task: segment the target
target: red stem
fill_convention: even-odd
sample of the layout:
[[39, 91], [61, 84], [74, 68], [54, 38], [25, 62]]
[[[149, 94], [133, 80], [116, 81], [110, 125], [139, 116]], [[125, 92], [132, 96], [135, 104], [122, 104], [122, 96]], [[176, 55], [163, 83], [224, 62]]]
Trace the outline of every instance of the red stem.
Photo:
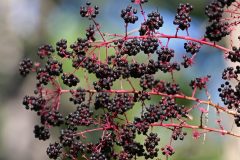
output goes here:
[[197, 126], [185, 124], [177, 124], [173, 123], [169, 124], [158, 123], [155, 123], [151, 124], [151, 126], [155, 126], [170, 127], [181, 127], [193, 129], [199, 129], [206, 130], [210, 132], [215, 132], [220, 133], [224, 135], [226, 134], [229, 135], [240, 138], [240, 135], [233, 133], [232, 132], [220, 129], [211, 128], [204, 126]]
[[[165, 93], [153, 91], [148, 91], [150, 92], [146, 92], [150, 95], [158, 95], [168, 97], [183, 99], [188, 100], [194, 101], [202, 104], [206, 104], [211, 106], [215, 108], [231, 115], [236, 115], [238, 114], [234, 111], [229, 110], [224, 107], [220, 106], [221, 105], [216, 104], [209, 100], [201, 100], [197, 98], [189, 96], [177, 94], [173, 95], [170, 95]], [[139, 91], [133, 90], [103, 90], [98, 92], [116, 93], [139, 93]], [[85, 90], [85, 92], [93, 93], [97, 93], [97, 91], [95, 90]], [[70, 92], [70, 90], [61, 90], [61, 93], [66, 93]]]

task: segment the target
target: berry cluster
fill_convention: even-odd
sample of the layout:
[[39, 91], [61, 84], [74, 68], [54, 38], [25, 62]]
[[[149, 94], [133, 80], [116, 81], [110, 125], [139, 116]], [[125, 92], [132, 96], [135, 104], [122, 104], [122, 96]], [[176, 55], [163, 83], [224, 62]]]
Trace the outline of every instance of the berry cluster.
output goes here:
[[62, 145], [56, 142], [54, 144], [50, 144], [48, 148], [47, 147], [47, 151], [46, 151], [48, 156], [49, 156], [50, 159], [57, 159], [62, 152]]
[[166, 47], [162, 47], [160, 51], [159, 49], [156, 53], [158, 54], [158, 60], [160, 64], [170, 62], [170, 61], [174, 56], [174, 50], [172, 49], [170, 49]]
[[233, 62], [240, 62], [240, 48], [234, 47], [233, 46], [232, 51], [229, 51], [228, 54], [227, 58], [231, 60]]
[[88, 43], [88, 39], [80, 38], [79, 37], [75, 43], [70, 45], [70, 48], [74, 51], [72, 52], [78, 55], [85, 55], [85, 51], [89, 50], [87, 49], [91, 47], [90, 43]]
[[[234, 120], [237, 127], [240, 127], [240, 116], [239, 115], [235, 115], [235, 119]], [[237, 113], [240, 114], [240, 110], [238, 108]]]
[[25, 76], [30, 73], [31, 70], [33, 66], [33, 62], [28, 58], [26, 58], [22, 60], [19, 65], [19, 71], [22, 76]]
[[45, 69], [46, 67], [46, 70], [50, 76], [59, 76], [63, 71], [62, 67], [62, 63], [61, 63], [56, 60], [49, 59], [46, 64]]
[[158, 92], [165, 93], [171, 95], [172, 95], [176, 94], [180, 92], [180, 88], [178, 84], [174, 83], [160, 81], [155, 85], [157, 86], [153, 89], [156, 90]]
[[162, 154], [165, 155], [170, 156], [174, 154], [175, 152], [173, 148], [170, 146], [168, 145], [160, 149], [162, 150]]
[[177, 13], [175, 17], [175, 19], [173, 23], [173, 24], [178, 25], [178, 28], [182, 30], [185, 30], [189, 28], [190, 27], [190, 23], [192, 19], [191, 20], [190, 13], [193, 9], [192, 5], [191, 5], [188, 3], [184, 4], [179, 4], [179, 7], [177, 9]]
[[230, 34], [229, 30], [228, 32], [229, 24], [226, 22], [214, 22], [209, 26], [207, 26], [206, 31], [205, 37], [209, 39], [211, 41], [219, 41], [224, 37]]
[[89, 27], [90, 28], [86, 29], [86, 36], [88, 40], [95, 41], [96, 39], [94, 36], [95, 32], [95, 28], [94, 25], [89, 25]]
[[189, 85], [193, 88], [191, 89], [197, 88], [201, 90], [201, 89], [206, 88], [206, 83], [210, 80], [208, 79], [212, 76], [209, 75], [205, 77], [196, 78], [195, 80], [191, 80], [191, 81]]
[[227, 7], [231, 5], [235, 0], [214, 0], [213, 2], [206, 6], [205, 10], [205, 14], [207, 15], [209, 19], [210, 25], [206, 27], [205, 39], [206, 38], [207, 38], [211, 41], [219, 41], [224, 37], [230, 34], [229, 27], [230, 26], [228, 22], [223, 22], [222, 19], [224, 12], [225, 7], [227, 6]]
[[46, 44], [48, 45], [44, 45], [38, 48], [38, 53], [37, 53], [40, 58], [43, 59], [44, 57], [48, 57], [53, 53], [55, 52], [54, 48], [50, 45]]
[[88, 126], [93, 123], [92, 117], [93, 113], [90, 109], [86, 104], [81, 104], [81, 105], [77, 107], [77, 110], [73, 112], [66, 116], [66, 123], [67, 125], [76, 126]]
[[227, 105], [228, 109], [233, 109], [231, 108], [238, 109], [240, 106], [240, 101], [239, 90], [240, 92], [239, 84], [237, 85], [235, 89], [232, 87], [228, 81], [226, 81], [224, 85], [223, 83], [221, 86], [222, 87], [217, 90], [220, 92], [219, 96], [220, 96], [225, 105]]
[[37, 70], [37, 74], [36, 78], [38, 81], [37, 86], [40, 87], [42, 85], [47, 85], [52, 78], [53, 80], [53, 78], [46, 69], [47, 68], [40, 68]]
[[156, 84], [157, 83], [159, 82], [155, 81], [153, 75], [146, 74], [140, 78], [140, 85], [143, 89], [144, 90], [148, 89], [152, 89]]
[[184, 44], [184, 49], [185, 49], [187, 53], [192, 53], [190, 54], [194, 55], [199, 52], [201, 47], [199, 43], [194, 42], [190, 41], [189, 41], [185, 43]]
[[148, 17], [148, 19], [146, 20], [147, 21], [141, 24], [141, 28], [139, 30], [140, 35], [145, 35], [147, 32], [150, 33], [150, 31], [153, 32], [156, 30], [158, 30], [161, 26], [162, 28], [163, 22], [164, 24], [163, 18], [160, 14], [159, 12], [155, 11], [156, 12], [152, 12], [147, 15]]
[[96, 18], [96, 17], [99, 13], [99, 8], [98, 6], [92, 7], [90, 2], [88, 2], [87, 1], [86, 6], [83, 7], [82, 5], [80, 8], [80, 14], [82, 17], [86, 17], [90, 19]]
[[148, 39], [143, 39], [141, 43], [141, 49], [145, 54], [149, 54], [151, 53], [153, 54], [157, 49], [159, 45], [158, 40], [154, 38], [146, 38]]
[[56, 43], [56, 50], [58, 55], [63, 58], [63, 57], [68, 58], [70, 58], [71, 54], [71, 52], [67, 51], [67, 40], [63, 39], [62, 39]]
[[85, 101], [85, 98], [86, 94], [84, 89], [80, 88], [79, 87], [76, 91], [74, 90], [70, 90], [70, 91], [72, 95], [73, 96], [68, 99], [73, 102], [75, 104], [80, 104]]
[[141, 48], [140, 45], [140, 41], [137, 39], [132, 39], [131, 41], [127, 41], [123, 43], [123, 41], [119, 41], [121, 44], [121, 42], [124, 44], [122, 45], [118, 45], [118, 46], [120, 49], [121, 47], [120, 52], [122, 55], [126, 54], [130, 56], [134, 56], [138, 54], [139, 53]]
[[110, 101], [112, 102], [107, 104], [107, 109], [111, 112], [117, 113], [118, 114], [122, 114], [132, 108], [134, 104], [133, 101], [133, 97], [129, 94], [116, 94], [114, 98]]
[[63, 73], [61, 77], [63, 81], [63, 83], [70, 87], [75, 86], [79, 83], [79, 80], [75, 75], [71, 74]]
[[62, 114], [60, 113], [58, 112], [60, 111], [52, 111], [48, 112], [44, 114], [41, 115], [41, 123], [44, 125], [59, 126], [63, 124], [64, 124], [64, 119]]
[[156, 133], [150, 133], [148, 137], [145, 140], [144, 146], [146, 147], [146, 150], [148, 154], [145, 154], [145, 158], [147, 159], [151, 158], [152, 160], [153, 158], [158, 156], [158, 152], [159, 150], [160, 149], [156, 148], [158, 144], [159, 140], [160, 142], [160, 137], [159, 139]]
[[133, 6], [127, 6], [127, 8], [122, 10], [121, 12], [121, 16], [126, 24], [128, 23], [132, 23], [134, 24], [138, 19], [138, 17], [134, 15], [137, 14], [137, 9], [133, 8], [131, 7]]
[[26, 109], [30, 109], [37, 112], [41, 110], [46, 103], [46, 100], [41, 97], [27, 96], [26, 95], [23, 99], [23, 105], [24, 105]]
[[94, 152], [96, 153], [92, 153], [90, 157], [91, 160], [107, 160], [106, 156], [100, 152]]
[[35, 139], [36, 138], [38, 138], [40, 140], [46, 140], [50, 138], [50, 134], [48, 129], [43, 126], [36, 125], [34, 128]]
[[[139, 30], [128, 31], [128, 24], [137, 22], [139, 13], [134, 7], [129, 6], [121, 11], [120, 16], [125, 22], [125, 33], [119, 34], [103, 33], [100, 25], [95, 18], [99, 13], [99, 6], [92, 7], [91, 3], [87, 2], [85, 6], [80, 7], [80, 15], [89, 19], [93, 23], [86, 29], [85, 37], [80, 37], [72, 44], [68, 44], [67, 39], [60, 39], [55, 46], [47, 44], [40, 47], [37, 54], [43, 60], [34, 62], [27, 58], [19, 64], [19, 72], [24, 78], [29, 72], [36, 73], [36, 85], [34, 91], [34, 96], [24, 96], [23, 104], [27, 110], [35, 111], [40, 120], [40, 125], [36, 125], [33, 132], [35, 137], [40, 140], [46, 140], [50, 138], [52, 128], [59, 128], [60, 133], [57, 142], [51, 143], [47, 149], [47, 154], [50, 159], [73, 159], [106, 160], [111, 159], [122, 160], [145, 159], [157, 159], [162, 156], [166, 156], [166, 160], [175, 153], [172, 140], [184, 140], [186, 135], [185, 129], [201, 129], [232, 135], [236, 135], [229, 131], [212, 128], [193, 122], [189, 122], [192, 111], [200, 105], [208, 105], [220, 111], [226, 112], [235, 119], [236, 126], [240, 127], [240, 84], [239, 80], [240, 68], [238, 64], [236, 68], [228, 67], [222, 72], [222, 77], [226, 82], [218, 89], [220, 97], [226, 107], [220, 106], [211, 100], [199, 99], [195, 96], [196, 89], [207, 91], [207, 86], [210, 76], [196, 78], [189, 83], [192, 90], [192, 96], [187, 95], [175, 77], [176, 72], [192, 66], [195, 57], [200, 51], [201, 45], [206, 45], [223, 50], [226, 54], [226, 58], [236, 63], [240, 62], [239, 48], [235, 47], [230, 50], [215, 43], [230, 33], [229, 28], [239, 23], [227, 23], [222, 19], [225, 8], [234, 4], [235, 0], [216, 0], [206, 7], [205, 11], [211, 24], [207, 27], [205, 38], [201, 39], [191, 38], [188, 32], [191, 20], [190, 13], [193, 8], [190, 4], [180, 4], [178, 8], [174, 23], [179, 29], [188, 31], [186, 36], [170, 35], [158, 31], [163, 25], [163, 18], [159, 12], [155, 11], [145, 14], [143, 7], [148, 0], [131, 0], [132, 4], [138, 6], [144, 19]], [[175, 58], [178, 51], [168, 47], [172, 38], [184, 41], [184, 48], [187, 53], [183, 57], [183, 63]], [[159, 134], [151, 132], [153, 128], [158, 126], [167, 129], [171, 132], [169, 145], [160, 144]], [[63, 109], [61, 104], [63, 100], [68, 101], [69, 110]], [[231, 81], [235, 81], [236, 86], [230, 85]], [[94, 141], [90, 140], [89, 136], [94, 136]], [[138, 136], [143, 137], [143, 141], [139, 141]], [[68, 99], [62, 97], [68, 93]], [[164, 45], [163, 39], [168, 39]], [[140, 57], [146, 57], [140, 62]], [[178, 101], [183, 100], [185, 105]], [[195, 102], [196, 105], [187, 101]], [[136, 108], [138, 113], [133, 112]], [[128, 116], [134, 114], [133, 118]], [[165, 147], [159, 149], [160, 145]], [[206, 113], [201, 112], [201, 116]]]
[[191, 58], [189, 57], [186, 56], [188, 55], [184, 55], [183, 58], [183, 62], [181, 64], [185, 67], [183, 68], [187, 68], [191, 66], [192, 66], [193, 62], [192, 56]]
[[187, 133], [182, 131], [182, 128], [178, 127], [176, 128], [174, 128], [173, 131], [172, 136], [173, 140], [179, 140], [177, 139], [184, 140], [184, 136], [188, 135], [187, 134]]
[[222, 18], [223, 10], [224, 12], [223, 7], [222, 3], [221, 3], [218, 1], [213, 1], [211, 4], [207, 5], [205, 9], [205, 13], [209, 18], [209, 22], [215, 21], [219, 21]]
[[234, 2], [237, 0], [218, 0], [223, 6], [227, 6], [225, 5], [229, 6]]
[[222, 74], [222, 79], [226, 80], [229, 79], [229, 80], [235, 78], [233, 79], [237, 79], [238, 78], [238, 74], [240, 74], [240, 66], [237, 66], [235, 71], [233, 67], [228, 67], [225, 69], [224, 70]]

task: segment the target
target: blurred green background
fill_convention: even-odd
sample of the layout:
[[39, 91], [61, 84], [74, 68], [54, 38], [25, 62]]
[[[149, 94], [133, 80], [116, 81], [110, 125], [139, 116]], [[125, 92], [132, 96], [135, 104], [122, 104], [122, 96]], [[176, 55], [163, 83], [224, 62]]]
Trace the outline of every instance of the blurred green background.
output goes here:
[[[0, 65], [0, 99], [2, 103], [0, 105], [0, 160], [39, 160], [48, 159], [46, 155], [46, 147], [50, 141], [54, 141], [54, 137], [50, 140], [46, 142], [35, 140], [32, 131], [34, 126], [38, 120], [35, 114], [26, 111], [22, 105], [22, 99], [25, 94], [31, 94], [34, 87], [34, 76], [23, 79], [18, 75], [18, 64], [21, 59], [25, 57], [30, 57], [36, 60], [37, 48], [46, 43], [55, 44], [58, 39], [65, 38], [71, 43], [75, 41], [78, 37], [84, 36], [84, 32], [89, 23], [87, 20], [81, 18], [79, 14], [79, 7], [87, 1], [81, 0], [1, 0], [0, 3]], [[234, 138], [211, 133], [207, 135], [206, 140], [203, 145], [203, 139], [193, 140], [192, 136], [190, 131], [184, 142], [174, 142], [176, 152], [171, 160], [227, 160], [225, 155], [227, 151], [226, 147], [227, 143], [234, 140]], [[150, 0], [150, 3], [143, 5], [146, 12], [153, 10], [158, 10], [164, 18], [164, 25], [160, 32], [171, 34], [175, 34], [175, 27], [172, 23], [179, 2], [189, 2], [195, 7], [192, 15], [193, 22], [189, 32], [191, 36], [198, 38], [202, 37], [204, 32], [204, 27], [207, 22], [204, 13], [205, 4], [210, 3], [206, 0]], [[214, 75], [209, 85], [213, 100], [220, 102], [216, 92], [221, 81], [219, 81], [224, 64], [221, 54], [218, 50], [203, 47], [196, 60], [197, 63], [192, 68], [176, 74], [177, 79], [180, 83], [181, 87], [185, 89], [188, 94], [190, 90], [187, 86], [190, 79], [210, 74]], [[91, 0], [92, 3], [100, 6], [100, 14], [96, 20], [102, 25], [102, 31], [110, 33], [124, 33], [124, 25], [119, 12], [130, 3], [130, 0]], [[177, 49], [178, 56], [175, 58], [180, 58], [184, 54], [183, 45], [184, 41], [174, 41], [170, 40], [170, 47]], [[168, 132], [164, 129], [153, 129], [160, 134], [162, 146], [168, 143], [169, 137]], [[214, 113], [209, 118], [209, 123], [215, 125], [216, 117]], [[129, 27], [132, 29], [139, 27], [141, 17], [138, 23]], [[186, 35], [185, 31], [178, 34]], [[198, 121], [198, 116], [192, 121]], [[130, 111], [133, 116], [135, 111]], [[154, 101], [159, 99], [155, 96]], [[199, 95], [200, 97], [204, 97], [204, 95]]]

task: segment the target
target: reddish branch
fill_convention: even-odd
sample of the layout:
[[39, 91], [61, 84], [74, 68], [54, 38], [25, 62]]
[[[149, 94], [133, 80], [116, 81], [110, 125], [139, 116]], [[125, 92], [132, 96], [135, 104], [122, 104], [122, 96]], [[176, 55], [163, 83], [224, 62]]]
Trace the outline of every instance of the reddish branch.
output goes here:
[[[168, 97], [183, 99], [197, 102], [202, 104], [206, 104], [211, 106], [228, 114], [232, 115], [236, 115], [238, 114], [234, 111], [229, 110], [224, 107], [221, 106], [212, 102], [212, 101], [205, 100], [201, 100], [197, 98], [184, 95], [177, 94], [173, 95], [171, 95], [164, 93], [152, 91], [148, 91], [150, 92], [146, 92], [150, 95], [156, 95]], [[98, 92], [116, 93], [139, 93], [139, 91], [133, 90], [103, 90]], [[85, 90], [85, 92], [92, 93], [97, 93], [97, 91], [95, 90]], [[61, 93], [66, 93], [70, 92], [70, 90], [61, 90]]]

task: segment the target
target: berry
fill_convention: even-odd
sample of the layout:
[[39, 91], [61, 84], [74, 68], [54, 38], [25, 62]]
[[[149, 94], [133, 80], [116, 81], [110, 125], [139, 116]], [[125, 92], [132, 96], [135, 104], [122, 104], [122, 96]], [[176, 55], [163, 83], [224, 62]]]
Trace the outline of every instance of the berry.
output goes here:
[[77, 159], [77, 158], [79, 155], [79, 153], [82, 154], [85, 152], [86, 148], [86, 147], [82, 142], [78, 141], [74, 141], [70, 147], [69, 152], [67, 155], [70, 159], [71, 158], [73, 157]]
[[61, 77], [63, 81], [64, 84], [70, 87], [75, 86], [80, 82], [79, 80], [75, 75], [71, 74], [63, 73], [63, 75]]
[[72, 52], [78, 55], [85, 55], [85, 51], [89, 50], [87, 49], [91, 47], [90, 42], [89, 44], [88, 39], [78, 38], [76, 42], [70, 45], [70, 48], [74, 51]]
[[151, 105], [148, 107], [146, 107], [146, 110], [142, 116], [142, 117], [146, 122], [151, 123], [157, 122], [159, 121], [161, 117], [161, 113], [160, 110], [161, 110], [158, 105]]
[[110, 112], [113, 112], [118, 114], [122, 114], [132, 108], [134, 104], [133, 102], [133, 98], [132, 95], [125, 93], [126, 94], [122, 94], [118, 93], [120, 94], [116, 94], [114, 98], [112, 99], [111, 103], [108, 103], [107, 107]]
[[123, 125], [120, 130], [120, 131], [121, 136], [120, 143], [124, 145], [124, 144], [131, 143], [132, 143], [136, 136], [136, 127], [132, 124], [126, 124], [128, 125]]
[[184, 4], [179, 4], [179, 7], [177, 9], [177, 13], [175, 17], [175, 19], [173, 23], [174, 25], [178, 25], [178, 29], [179, 28], [182, 30], [188, 29], [190, 27], [191, 17], [189, 15], [190, 13], [193, 9], [192, 5], [191, 5], [188, 3]]
[[195, 42], [190, 41], [186, 41], [188, 42], [184, 43], [184, 48], [186, 51], [187, 52], [192, 54], [193, 55], [199, 52], [200, 48], [201, 48], [200, 44]]
[[227, 58], [231, 60], [233, 62], [240, 62], [240, 48], [234, 47], [233, 46], [232, 51], [229, 51], [228, 54]]
[[38, 81], [37, 85], [38, 87], [42, 85], [46, 85], [50, 82], [49, 81], [53, 79], [53, 78], [45, 68], [43, 69], [41, 68], [37, 70], [37, 74], [36, 78]]
[[138, 54], [140, 51], [140, 41], [137, 39], [135, 38], [130, 41], [125, 41], [122, 48], [121, 48], [120, 52], [122, 55], [126, 54], [130, 56], [134, 56]]
[[106, 156], [100, 152], [95, 152], [97, 153], [92, 153], [90, 157], [90, 160], [107, 160]]
[[48, 60], [46, 65], [45, 66], [46, 70], [50, 76], [59, 76], [63, 71], [62, 67], [62, 63], [61, 63], [56, 60], [50, 60], [52, 59]]
[[74, 91], [75, 90], [70, 90], [70, 92], [72, 95], [73, 96], [68, 99], [73, 102], [75, 104], [80, 104], [85, 101], [85, 98], [86, 94], [84, 89], [80, 88], [78, 88], [78, 89]]
[[222, 74], [222, 79], [227, 80], [228, 78], [228, 80], [233, 78], [237, 79], [238, 75], [238, 73], [236, 69], [235, 71], [233, 67], [228, 67], [225, 69], [224, 70]]
[[[234, 120], [237, 127], [240, 127], [240, 116], [238, 115], [236, 115]], [[239, 113], [239, 112], [238, 111], [238, 113]]]
[[170, 49], [166, 47], [162, 47], [161, 50], [157, 50], [157, 52], [156, 52], [158, 55], [158, 59], [159, 63], [165, 63], [170, 62], [171, 58], [175, 57], [174, 56], [174, 50], [172, 49]]
[[223, 10], [224, 12], [223, 8], [224, 8], [223, 4], [217, 1], [213, 1], [213, 2], [206, 6], [205, 10], [205, 14], [209, 17], [209, 22], [215, 21], [219, 21], [222, 18]]
[[69, 147], [73, 144], [75, 139], [77, 139], [77, 137], [75, 131], [69, 128], [67, 129], [61, 130], [60, 136], [59, 138], [61, 143], [64, 147], [69, 146]]
[[64, 123], [64, 119], [62, 115], [62, 114], [57, 111], [49, 111], [51, 112], [47, 112], [47, 113], [42, 115], [41, 118], [41, 123], [44, 124], [48, 124], [52, 126], [59, 126], [63, 124]]
[[67, 51], [67, 40], [63, 39], [62, 39], [56, 43], [56, 50], [58, 55], [62, 58], [66, 57], [64, 58], [70, 58], [72, 54], [71, 52]]
[[143, 39], [141, 43], [141, 49], [145, 54], [149, 54], [151, 53], [153, 54], [157, 49], [159, 45], [158, 43], [158, 39], [152, 38], [145, 38], [147, 39]]
[[177, 62], [169, 63], [161, 63], [159, 60], [158, 64], [158, 68], [165, 73], [170, 72], [172, 73], [174, 70], [179, 71], [180, 70], [180, 66]]
[[137, 130], [138, 134], [142, 134], [141, 133], [145, 135], [148, 131], [150, 123], [145, 120], [138, 117], [135, 117], [134, 120], [134, 122], [133, 122]]
[[121, 153], [117, 155], [119, 160], [129, 160], [133, 158], [133, 156], [129, 153], [122, 151], [123, 152], [119, 152]]
[[24, 105], [26, 109], [30, 109], [37, 112], [41, 110], [43, 107], [44, 109], [45, 103], [46, 105], [46, 100], [41, 97], [27, 96], [25, 96], [23, 100], [23, 105]]
[[90, 28], [86, 29], [86, 35], [87, 39], [93, 41], [93, 43], [96, 39], [94, 36], [95, 32], [95, 28], [94, 25], [89, 25], [89, 27]]
[[54, 48], [50, 45], [46, 44], [48, 45], [44, 45], [38, 48], [38, 53], [37, 53], [40, 58], [43, 59], [45, 57], [50, 57], [51, 54], [55, 52]]
[[29, 74], [33, 66], [33, 62], [28, 58], [26, 58], [22, 60], [19, 65], [19, 69], [20, 75], [22, 75], [24, 77]]
[[163, 22], [164, 24], [163, 19], [163, 18], [164, 17], [160, 16], [160, 13], [156, 11], [154, 12], [152, 12], [148, 14], [148, 19], [147, 19], [145, 23], [144, 21], [141, 25], [141, 28], [139, 30], [140, 35], [144, 35], [148, 32], [150, 31], [153, 32], [156, 30], [158, 30], [161, 26], [162, 28]]
[[178, 84], [167, 82], [168, 83], [161, 81], [159, 81], [156, 85], [154, 89], [155, 90], [158, 92], [166, 93], [172, 95], [177, 94], [180, 90], [180, 88]]
[[110, 103], [111, 103], [110, 97], [111, 96], [107, 93], [101, 92], [103, 93], [98, 93], [96, 96], [94, 105], [95, 107], [95, 109], [104, 108]]
[[93, 121], [91, 117], [92, 117], [93, 113], [94, 112], [90, 111], [89, 106], [86, 106], [88, 105], [82, 103], [81, 105], [77, 107], [77, 110], [69, 114], [65, 119], [66, 119], [66, 123], [67, 125], [76, 126], [88, 126], [93, 123]]
[[193, 59], [188, 57], [185, 55], [184, 54], [183, 59], [184, 60], [181, 64], [185, 67], [183, 68], [187, 68], [191, 66], [192, 66], [193, 62]]
[[154, 62], [154, 60], [152, 59], [150, 59], [147, 65], [146, 72], [146, 74], [155, 74], [158, 70], [158, 62]]
[[153, 31], [154, 29], [158, 30], [161, 26], [162, 28], [163, 22], [163, 18], [164, 17], [160, 16], [160, 13], [156, 11], [152, 12], [147, 15], [148, 17], [147, 22], [146, 20], [146, 25], [147, 25], [149, 30]]
[[96, 18], [96, 17], [99, 13], [99, 8], [98, 6], [92, 7], [90, 2], [88, 2], [87, 1], [86, 6], [81, 6], [80, 9], [80, 14], [82, 17], [86, 17], [90, 19]]
[[240, 91], [239, 84], [234, 88], [236, 89], [235, 91], [233, 87], [232, 87], [228, 81], [226, 81], [225, 84], [222, 84], [220, 89], [219, 87], [218, 91], [221, 93], [219, 95], [225, 106], [226, 104], [229, 110], [230, 109], [234, 108], [236, 109], [240, 107], [239, 99], [240, 97], [239, 93]]
[[168, 156], [172, 156], [175, 152], [173, 148], [170, 146], [168, 145], [163, 148], [161, 148], [162, 152], [162, 154]]
[[130, 23], [134, 24], [138, 19], [138, 17], [134, 15], [138, 12], [137, 11], [134, 7], [133, 9], [132, 6], [128, 6], [127, 8], [122, 10], [121, 12], [121, 16], [123, 19], [125, 23]]
[[193, 88], [191, 89], [197, 88], [201, 90], [201, 89], [206, 88], [206, 83], [210, 80], [208, 79], [212, 76], [207, 75], [209, 76], [197, 78], [195, 80], [191, 80], [190, 84], [189, 85]]
[[35, 125], [34, 129], [33, 133], [34, 131], [35, 137], [36, 138], [40, 139], [38, 140], [43, 140], [44, 141], [50, 138], [50, 136], [49, 129], [48, 129], [43, 126]]
[[[25, 96], [22, 103], [26, 109], [36, 112], [40, 119], [41, 124], [34, 127], [34, 136], [40, 140], [46, 140], [50, 138], [51, 129], [60, 129], [59, 142], [51, 143], [47, 149], [47, 153], [50, 159], [73, 159], [106, 160], [111, 159], [120, 160], [143, 159], [161, 159], [159, 152], [168, 158], [175, 152], [170, 143], [159, 150], [160, 139], [158, 134], [152, 132], [155, 127], [165, 128], [170, 131], [170, 140], [184, 140], [186, 135], [185, 128], [193, 130], [194, 138], [198, 138], [200, 130], [214, 131], [231, 135], [236, 135], [229, 131], [222, 131], [216, 128], [202, 127], [203, 113], [208, 112], [203, 108], [199, 108], [198, 105], [208, 105], [216, 109], [218, 113], [225, 112], [235, 120], [236, 126], [240, 128], [240, 84], [239, 80], [240, 66], [223, 69], [222, 78], [226, 82], [218, 88], [219, 95], [225, 106], [207, 99], [198, 99], [194, 94], [197, 89], [207, 91], [209, 76], [194, 78], [189, 85], [193, 90], [192, 97], [186, 94], [175, 74], [180, 69], [191, 67], [202, 45], [206, 45], [224, 51], [225, 57], [234, 62], [240, 62], [240, 48], [234, 47], [230, 50], [216, 43], [237, 27], [239, 18], [230, 5], [237, 6], [234, 0], [215, 0], [204, 9], [209, 22], [203, 39], [198, 39], [189, 35], [188, 31], [191, 21], [190, 13], [194, 8], [189, 4], [180, 4], [173, 23], [177, 26], [176, 35], [170, 35], [159, 30], [164, 24], [162, 15], [156, 10], [145, 14], [143, 3], [149, 0], [131, 0], [131, 2], [138, 5], [143, 20], [137, 30], [128, 31], [130, 23], [135, 23], [138, 19], [137, 10], [130, 5], [121, 11], [121, 17], [125, 23], [124, 29], [126, 33], [107, 33], [95, 19], [99, 12], [99, 7], [87, 2], [85, 6], [80, 7], [80, 15], [90, 20], [92, 24], [85, 29], [85, 36], [79, 38], [70, 45], [65, 38], [56, 42], [56, 48], [50, 45], [39, 46], [38, 54], [43, 61], [34, 63], [29, 59], [23, 59], [19, 66], [20, 75], [25, 76], [31, 72], [36, 73], [36, 85], [34, 89], [34, 96]], [[180, 63], [175, 56], [180, 50], [174, 50], [168, 47], [172, 44], [172, 39], [184, 41], [184, 49], [186, 53]], [[189, 121], [193, 112], [199, 109], [201, 114], [196, 119], [201, 119], [200, 124]], [[67, 112], [63, 107], [64, 95], [68, 96], [72, 111]], [[180, 29], [186, 30], [187, 35], [176, 36]], [[192, 101], [197, 104], [182, 105], [186, 101]], [[76, 73], [85, 73], [80, 78]], [[130, 114], [134, 114], [138, 111], [132, 120]], [[143, 138], [142, 143], [138, 142], [139, 137]], [[160, 75], [161, 80], [154, 79]], [[81, 78], [87, 82], [80, 83]], [[54, 55], [55, 49], [58, 54]], [[223, 128], [218, 120], [221, 129]], [[229, 20], [229, 24], [225, 21]]]
[[230, 31], [228, 31], [229, 25], [227, 22], [213, 22], [211, 25], [207, 26], [205, 36], [207, 38], [211, 41], [219, 41], [224, 37], [230, 34]]
[[151, 75], [146, 74], [144, 75], [140, 78], [140, 85], [143, 89], [144, 90], [148, 89], [152, 89], [157, 82], [158, 81], [155, 81], [153, 76]]
[[184, 140], [184, 136], [188, 135], [187, 134], [186, 132], [182, 132], [182, 128], [178, 127], [174, 128], [173, 131], [172, 136], [173, 140], [178, 140], [176, 139]]
[[146, 66], [143, 62], [142, 64], [137, 63], [133, 63], [129, 65], [131, 66], [129, 68], [130, 74], [130, 76], [134, 78], [139, 78], [145, 74], [146, 70]]
[[150, 133], [148, 137], [145, 140], [144, 147], [145, 145], [147, 153], [144, 155], [146, 159], [150, 158], [153, 159], [153, 158], [158, 156], [158, 152], [159, 150], [160, 149], [156, 148], [158, 144], [158, 143], [160, 140], [160, 138], [158, 138], [156, 133]]
[[237, 0], [216, 0], [219, 1], [222, 5], [226, 6], [225, 5], [229, 6], [234, 2]]
[[180, 90], [180, 88], [178, 84], [172, 83], [165, 83], [165, 92], [168, 94], [172, 95], [177, 94]]
[[49, 156], [50, 159], [57, 159], [60, 155], [62, 152], [61, 150], [62, 148], [61, 144], [60, 144], [56, 142], [54, 144], [50, 144], [48, 148], [47, 147], [47, 151], [46, 151], [48, 156]]
[[130, 154], [134, 156], [139, 156], [139, 157], [144, 155], [144, 152], [143, 145], [139, 144], [141, 143], [135, 142], [133, 142], [129, 144], [122, 146], [124, 147], [124, 151], [129, 153]]

